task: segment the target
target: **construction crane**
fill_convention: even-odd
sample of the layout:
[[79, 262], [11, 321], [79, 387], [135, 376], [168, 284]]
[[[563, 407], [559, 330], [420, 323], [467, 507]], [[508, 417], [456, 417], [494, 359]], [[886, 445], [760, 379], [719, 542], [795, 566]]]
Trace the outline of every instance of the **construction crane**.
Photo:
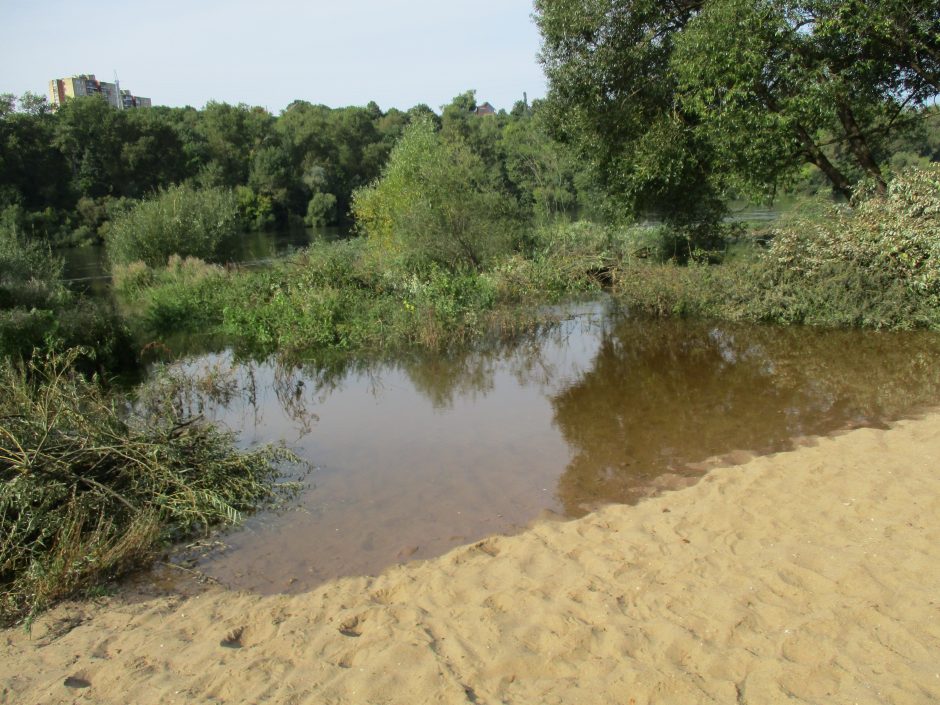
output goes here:
[[117, 100], [117, 106], [119, 110], [123, 110], [125, 106], [123, 96], [121, 92], [120, 87], [118, 76], [116, 69], [115, 68], [114, 72], [114, 82]]

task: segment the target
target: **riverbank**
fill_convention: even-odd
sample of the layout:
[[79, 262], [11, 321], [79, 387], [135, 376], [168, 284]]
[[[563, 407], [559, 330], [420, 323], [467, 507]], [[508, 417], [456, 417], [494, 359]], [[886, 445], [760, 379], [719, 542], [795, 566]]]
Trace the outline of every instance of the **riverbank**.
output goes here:
[[304, 595], [263, 598], [214, 590], [190, 597], [116, 596], [94, 604], [64, 604], [37, 620], [31, 636], [17, 629], [0, 635], [0, 703], [126, 702], [130, 692], [135, 702], [318, 703], [508, 702], [621, 703], [920, 703], [940, 701], [940, 520], [940, 414], [935, 413], [885, 430], [859, 429], [789, 452], [755, 459], [743, 465], [716, 469], [699, 484], [631, 507], [610, 506], [573, 523], [542, 523], [520, 536], [492, 538], [433, 560], [392, 569], [378, 578], [341, 579]]

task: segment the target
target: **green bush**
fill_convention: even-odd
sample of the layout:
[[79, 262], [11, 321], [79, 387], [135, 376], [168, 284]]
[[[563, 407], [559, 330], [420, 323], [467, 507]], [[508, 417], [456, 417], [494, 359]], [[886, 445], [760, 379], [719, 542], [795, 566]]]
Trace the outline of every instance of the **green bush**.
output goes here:
[[879, 328], [940, 328], [940, 166], [925, 170], [909, 170], [891, 181], [886, 195], [863, 191], [855, 208], [831, 207], [827, 217], [796, 220], [770, 232], [770, 247], [724, 265], [679, 267], [630, 264], [617, 272], [615, 290], [628, 307], [660, 315], [701, 315], [740, 320]]
[[[260, 271], [226, 270], [194, 260], [172, 259], [168, 268], [151, 268], [139, 263], [116, 269], [116, 290], [124, 308], [142, 338], [165, 340], [183, 332], [222, 336], [257, 353], [275, 350], [306, 354], [370, 354], [415, 346], [438, 349], [493, 333], [510, 335], [535, 323], [531, 314], [517, 305], [543, 303], [541, 284], [523, 295], [518, 288], [503, 298], [500, 268], [482, 273], [471, 271], [454, 272], [433, 263], [416, 272], [381, 265], [361, 239], [338, 242], [317, 244]], [[556, 272], [545, 264], [544, 272]]]
[[497, 175], [488, 170], [482, 158], [457, 136], [445, 137], [438, 133], [430, 121], [421, 120], [411, 125], [396, 145], [379, 180], [354, 194], [352, 209], [358, 226], [385, 255], [402, 256], [407, 266], [425, 266], [431, 262], [449, 269], [464, 267], [480, 269], [495, 258], [511, 251], [516, 244], [519, 230], [519, 207], [516, 201], [499, 188]]
[[43, 244], [27, 242], [9, 222], [0, 223], [0, 357], [29, 359], [35, 351], [62, 347], [87, 346], [96, 349], [95, 360], [85, 359], [84, 364], [98, 368], [116, 370], [131, 363], [130, 342], [123, 323], [108, 302], [83, 299], [68, 290], [61, 281], [62, 263]]
[[316, 227], [325, 225], [335, 219], [336, 203], [336, 198], [332, 193], [315, 192], [309, 201], [304, 222], [308, 227]]
[[209, 261], [221, 261], [231, 254], [240, 232], [239, 206], [232, 191], [215, 188], [198, 189], [187, 185], [169, 187], [150, 199], [139, 203], [132, 209], [114, 220], [106, 236], [106, 243], [109, 259], [114, 266], [141, 260], [151, 266], [164, 266], [172, 254], [196, 257]]
[[39, 611], [53, 601], [139, 565], [160, 542], [178, 539], [214, 524], [238, 521], [240, 514], [272, 496], [276, 461], [294, 457], [281, 449], [264, 448], [248, 453], [237, 453], [232, 435], [184, 416], [169, 403], [157, 404], [128, 417], [126, 400], [109, 396], [97, 381], [75, 373], [74, 366], [81, 353], [73, 349], [60, 356], [36, 357], [23, 366], [0, 360], [0, 624]]

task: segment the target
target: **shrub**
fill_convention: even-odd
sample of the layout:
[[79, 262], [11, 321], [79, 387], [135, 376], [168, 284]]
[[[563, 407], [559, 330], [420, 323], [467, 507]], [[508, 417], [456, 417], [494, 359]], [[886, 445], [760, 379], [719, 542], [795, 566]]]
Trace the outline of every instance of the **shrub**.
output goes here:
[[884, 196], [871, 191], [860, 192], [858, 205], [852, 210], [833, 208], [828, 218], [801, 223], [775, 232], [769, 249], [760, 258], [751, 275], [760, 279], [765, 310], [774, 316], [782, 296], [790, 298], [785, 308], [795, 309], [787, 314], [795, 320], [878, 327], [935, 327], [940, 325], [940, 165], [928, 170], [909, 170], [893, 178]]
[[354, 194], [352, 210], [359, 227], [381, 251], [394, 256], [402, 255], [408, 265], [424, 266], [432, 262], [449, 269], [468, 267], [478, 269], [497, 256], [508, 252], [514, 247], [518, 235], [519, 207], [515, 200], [500, 189], [495, 175], [488, 170], [482, 159], [457, 137], [446, 138], [436, 131], [431, 122], [422, 120], [410, 125], [394, 148], [379, 180]]
[[879, 328], [940, 328], [940, 166], [925, 170], [912, 170], [896, 176], [885, 195], [862, 191], [855, 209], [831, 206], [828, 217], [797, 220], [771, 232], [770, 247], [722, 266], [660, 266], [632, 264], [617, 271], [615, 290], [628, 307], [660, 315], [699, 315], [738, 320]]
[[73, 372], [80, 351], [73, 349], [64, 354], [33, 358], [26, 366], [0, 361], [0, 623], [37, 612], [55, 600], [139, 565], [160, 542], [179, 538], [214, 524], [238, 521], [241, 512], [272, 496], [276, 461], [292, 458], [286, 451], [269, 447], [242, 454], [236, 451], [232, 435], [178, 414], [170, 404], [153, 405], [147, 415], [127, 415], [125, 401], [107, 395], [98, 382]]
[[325, 225], [335, 219], [336, 203], [336, 198], [332, 193], [315, 192], [309, 201], [304, 222], [308, 227], [316, 227]]
[[151, 266], [164, 266], [171, 255], [191, 256], [210, 261], [220, 261], [231, 254], [240, 231], [238, 205], [232, 191], [215, 188], [197, 189], [187, 185], [169, 187], [150, 199], [139, 203], [131, 210], [115, 219], [106, 236], [106, 244], [109, 257], [113, 265], [142, 261]]
[[26, 242], [12, 225], [3, 222], [0, 226], [0, 356], [29, 359], [36, 349], [45, 350], [57, 347], [91, 346], [96, 350], [95, 360], [84, 359], [84, 364], [100, 368], [115, 369], [122, 368], [130, 362], [130, 342], [123, 324], [108, 302], [87, 300], [73, 294], [61, 282], [62, 263], [43, 244]]

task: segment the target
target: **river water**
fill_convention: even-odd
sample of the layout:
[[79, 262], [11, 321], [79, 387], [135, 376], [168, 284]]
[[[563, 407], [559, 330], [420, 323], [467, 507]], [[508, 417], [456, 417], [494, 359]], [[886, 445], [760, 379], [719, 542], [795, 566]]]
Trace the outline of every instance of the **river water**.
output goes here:
[[174, 367], [195, 382], [180, 393], [180, 404], [234, 429], [243, 445], [283, 441], [313, 464], [300, 495], [280, 512], [261, 512], [222, 539], [228, 547], [197, 558], [196, 567], [227, 586], [269, 593], [305, 590], [332, 577], [377, 573], [396, 562], [433, 556], [490, 534], [517, 532], [535, 519], [577, 517], [605, 503], [629, 503], [695, 482], [713, 462], [736, 463], [751, 455], [779, 452], [815, 436], [866, 425], [881, 426], [940, 401], [940, 337], [926, 333], [887, 333], [730, 325], [722, 323], [636, 320], [610, 312], [607, 302], [566, 309], [564, 321], [555, 329], [515, 343], [446, 357], [420, 355], [379, 363], [327, 368], [272, 359], [261, 362], [236, 361], [229, 352], [189, 357]]

